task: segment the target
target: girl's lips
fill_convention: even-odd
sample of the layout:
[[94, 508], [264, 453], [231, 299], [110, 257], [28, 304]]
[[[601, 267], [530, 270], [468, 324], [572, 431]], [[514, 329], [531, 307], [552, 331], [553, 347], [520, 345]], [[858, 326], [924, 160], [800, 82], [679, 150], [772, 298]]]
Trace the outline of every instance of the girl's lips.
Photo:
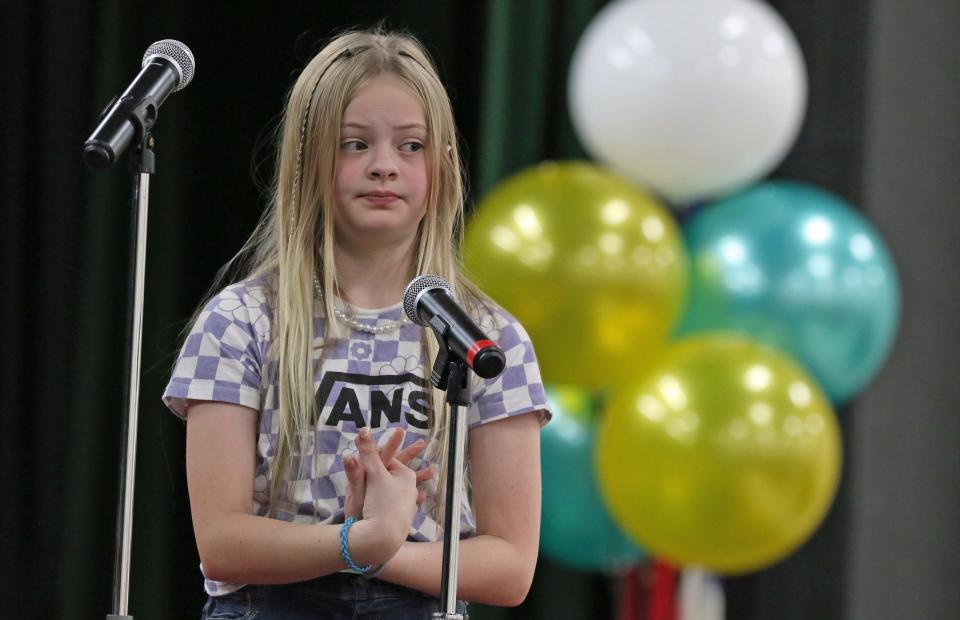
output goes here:
[[372, 204], [388, 204], [399, 199], [398, 195], [388, 192], [372, 192], [361, 196], [361, 197]]

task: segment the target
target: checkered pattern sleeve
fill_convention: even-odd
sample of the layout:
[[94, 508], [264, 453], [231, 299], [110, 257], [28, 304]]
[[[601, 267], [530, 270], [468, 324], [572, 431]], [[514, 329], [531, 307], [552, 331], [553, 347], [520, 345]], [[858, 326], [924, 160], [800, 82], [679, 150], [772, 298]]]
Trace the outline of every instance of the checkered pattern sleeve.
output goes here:
[[470, 428], [489, 422], [530, 412], [539, 412], [541, 424], [546, 424], [552, 415], [549, 407], [532, 343], [526, 331], [520, 323], [502, 308], [493, 307], [489, 315], [480, 318], [479, 325], [503, 350], [506, 358], [505, 370], [498, 376], [492, 379], [479, 379], [475, 377], [473, 399], [468, 418]]
[[184, 343], [170, 380], [163, 394], [163, 400], [178, 417], [185, 418], [187, 399], [217, 401], [240, 405], [261, 410], [261, 374], [269, 326], [263, 289], [249, 287], [242, 283], [228, 287], [207, 303], [192, 328]]

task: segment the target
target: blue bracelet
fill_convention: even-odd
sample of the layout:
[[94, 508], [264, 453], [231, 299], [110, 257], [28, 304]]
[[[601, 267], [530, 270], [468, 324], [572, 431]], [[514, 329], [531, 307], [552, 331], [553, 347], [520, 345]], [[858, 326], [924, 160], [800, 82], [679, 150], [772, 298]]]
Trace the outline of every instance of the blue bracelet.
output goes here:
[[384, 563], [373, 567], [371, 571], [362, 575], [365, 579], [369, 579], [371, 580], [379, 576], [383, 571], [385, 569], [386, 563]]
[[351, 526], [357, 521], [356, 517], [351, 516], [346, 519], [340, 532], [341, 550], [341, 554], [347, 566], [361, 574], [365, 574], [373, 568], [373, 564], [362, 567], [356, 564], [351, 557], [349, 553], [347, 543], [348, 531]]

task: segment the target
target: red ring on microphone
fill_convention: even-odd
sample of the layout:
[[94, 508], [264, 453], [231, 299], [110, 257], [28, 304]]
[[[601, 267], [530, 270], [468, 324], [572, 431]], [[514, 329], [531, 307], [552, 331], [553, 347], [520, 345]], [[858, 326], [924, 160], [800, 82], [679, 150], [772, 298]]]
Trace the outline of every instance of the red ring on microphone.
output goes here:
[[487, 339], [483, 339], [474, 342], [466, 354], [466, 361], [468, 366], [472, 367], [474, 358], [479, 351], [488, 347], [497, 347], [496, 343]]

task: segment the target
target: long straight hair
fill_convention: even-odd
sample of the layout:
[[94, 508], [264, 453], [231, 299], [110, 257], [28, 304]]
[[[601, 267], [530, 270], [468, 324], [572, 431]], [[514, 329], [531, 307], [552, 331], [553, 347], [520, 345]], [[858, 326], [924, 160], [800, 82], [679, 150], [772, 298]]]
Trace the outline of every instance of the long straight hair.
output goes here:
[[[219, 272], [210, 292], [217, 291], [229, 277], [245, 278], [262, 277], [267, 284], [267, 300], [273, 314], [269, 360], [278, 376], [278, 416], [274, 416], [270, 432], [279, 435], [269, 473], [269, 513], [275, 516], [282, 506], [293, 513], [291, 467], [294, 455], [307, 455], [311, 422], [319, 418], [313, 385], [317, 366], [313, 359], [314, 348], [322, 347], [321, 364], [329, 342], [346, 337], [346, 328], [334, 320], [334, 298], [340, 294], [334, 257], [333, 190], [342, 119], [346, 107], [360, 89], [379, 74], [393, 75], [406, 85], [422, 105], [427, 125], [426, 155], [429, 183], [426, 211], [418, 229], [408, 276], [436, 274], [451, 282], [462, 303], [475, 312], [489, 308], [486, 297], [462, 273], [458, 257], [464, 217], [464, 183], [452, 106], [431, 60], [419, 42], [409, 34], [387, 32], [379, 27], [366, 31], [348, 31], [334, 38], [307, 63], [289, 93], [279, 129], [275, 171], [269, 203], [255, 229], [239, 252]], [[433, 514], [439, 524], [442, 520], [449, 429], [443, 392], [431, 388], [430, 442], [425, 456], [440, 463]], [[316, 281], [322, 290], [321, 312], [327, 317], [325, 334], [312, 333]], [[428, 363], [437, 355], [437, 344], [423, 332], [422, 352]]]

